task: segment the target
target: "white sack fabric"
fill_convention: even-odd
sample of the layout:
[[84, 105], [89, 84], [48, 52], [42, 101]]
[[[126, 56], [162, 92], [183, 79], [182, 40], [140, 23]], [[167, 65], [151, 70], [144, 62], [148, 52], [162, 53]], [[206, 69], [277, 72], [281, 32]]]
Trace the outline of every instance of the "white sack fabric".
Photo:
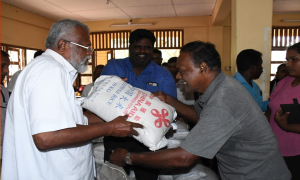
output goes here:
[[139, 128], [135, 128], [139, 134], [138, 136], [134, 136], [134, 138], [141, 142], [151, 150], [154, 151], [166, 146], [168, 142], [164, 136], [169, 129], [172, 122], [176, 117], [176, 112], [174, 108], [155, 97], [150, 97], [151, 93], [142, 89], [136, 88], [125, 82], [120, 78], [116, 76], [110, 76], [102, 75], [96, 81], [88, 96], [83, 100], [84, 102], [82, 106], [100, 117], [104, 120], [108, 122], [119, 116], [122, 116], [128, 114], [129, 116], [127, 121], [138, 123], [144, 125], [143, 129]]

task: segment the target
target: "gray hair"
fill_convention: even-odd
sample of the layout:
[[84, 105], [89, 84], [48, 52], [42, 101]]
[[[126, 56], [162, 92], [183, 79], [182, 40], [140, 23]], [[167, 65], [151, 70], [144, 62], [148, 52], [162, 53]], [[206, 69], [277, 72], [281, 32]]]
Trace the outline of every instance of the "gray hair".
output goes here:
[[47, 49], [51, 49], [54, 48], [57, 43], [61, 38], [70, 34], [73, 34], [77, 27], [81, 27], [87, 30], [89, 34], [89, 32], [90, 32], [88, 27], [84, 24], [78, 21], [70, 19], [63, 19], [53, 24], [49, 32], [48, 36], [46, 40], [45, 46]]

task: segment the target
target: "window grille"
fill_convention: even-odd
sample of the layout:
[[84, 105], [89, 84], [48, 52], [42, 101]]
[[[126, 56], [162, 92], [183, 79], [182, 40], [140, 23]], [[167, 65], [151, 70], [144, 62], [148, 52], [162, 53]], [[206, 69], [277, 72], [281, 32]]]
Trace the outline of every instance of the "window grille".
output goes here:
[[113, 31], [109, 32], [99, 32], [91, 33], [90, 36], [92, 47], [96, 50], [102, 50], [121, 49], [128, 49], [129, 47], [129, 39], [130, 31]]
[[273, 27], [272, 30], [272, 50], [284, 50], [288, 47], [300, 41], [300, 27]]
[[[90, 34], [91, 44], [92, 42], [92, 47], [96, 50], [115, 50], [128, 49], [129, 47], [129, 38], [131, 31], [113, 31], [109, 32], [95, 32]], [[156, 38], [156, 42], [154, 46], [155, 48], [164, 49], [172, 49], [181, 48], [183, 45], [183, 30], [181, 29], [174, 30], [151, 30]]]
[[183, 30], [181, 29], [176, 29], [178, 30], [172, 29], [174, 30], [151, 30], [156, 38], [155, 48], [162, 49], [172, 49], [181, 48], [183, 45]]

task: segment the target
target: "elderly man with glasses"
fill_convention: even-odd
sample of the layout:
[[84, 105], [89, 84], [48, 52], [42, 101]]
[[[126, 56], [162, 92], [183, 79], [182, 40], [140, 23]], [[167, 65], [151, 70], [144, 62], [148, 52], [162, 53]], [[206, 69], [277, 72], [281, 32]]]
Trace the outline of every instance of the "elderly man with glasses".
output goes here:
[[51, 28], [48, 36], [46, 40], [46, 46], [47, 50], [28, 65], [22, 72], [18, 78], [8, 106], [6, 120], [2, 172], [2, 180], [15, 179], [71, 179], [94, 180], [92, 148], [91, 140], [104, 135], [122, 137], [139, 135], [132, 127], [140, 128], [141, 125], [125, 121], [127, 116], [118, 117], [111, 122], [105, 123], [99, 118], [93, 114], [87, 113], [83, 114], [80, 101], [75, 98], [75, 94], [73, 90], [73, 84], [78, 74], [86, 71], [88, 63], [93, 51], [89, 37], [89, 30], [87, 26], [75, 20], [66, 19], [56, 22]]

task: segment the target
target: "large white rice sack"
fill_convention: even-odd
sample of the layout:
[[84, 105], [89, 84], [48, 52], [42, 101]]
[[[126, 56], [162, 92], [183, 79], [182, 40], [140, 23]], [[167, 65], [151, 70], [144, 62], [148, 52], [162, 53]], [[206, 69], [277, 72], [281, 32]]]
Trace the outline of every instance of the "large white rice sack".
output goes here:
[[127, 121], [143, 124], [144, 128], [136, 128], [139, 135], [133, 137], [141, 142], [151, 150], [154, 151], [166, 146], [168, 142], [164, 136], [169, 129], [172, 122], [176, 117], [176, 112], [174, 108], [155, 97], [150, 97], [151, 93], [142, 89], [136, 88], [125, 82], [120, 78], [116, 76], [109, 76], [103, 75], [96, 80], [93, 87], [86, 98], [83, 99], [84, 102], [82, 106], [100, 117], [104, 120], [108, 122], [119, 116], [122, 116], [128, 114], [129, 116]]

